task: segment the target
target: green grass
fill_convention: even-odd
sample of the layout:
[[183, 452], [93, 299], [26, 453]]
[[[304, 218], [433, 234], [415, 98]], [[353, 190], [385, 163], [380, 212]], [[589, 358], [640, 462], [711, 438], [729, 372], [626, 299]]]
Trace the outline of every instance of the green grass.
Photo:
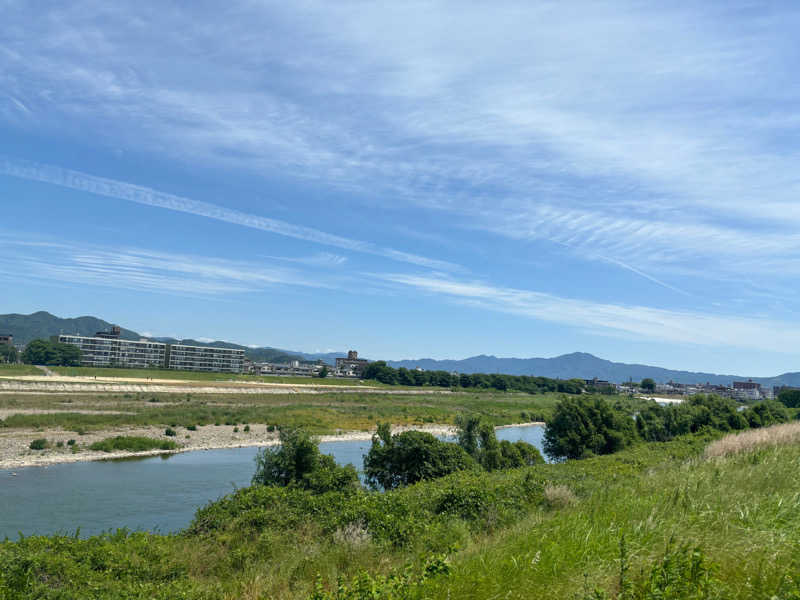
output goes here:
[[106, 452], [123, 451], [141, 452], [155, 450], [173, 450], [179, 447], [174, 441], [162, 440], [152, 438], [135, 436], [117, 436], [95, 442], [89, 446], [89, 450]]
[[[201, 509], [189, 530], [172, 536], [122, 532], [81, 540], [70, 537], [32, 537], [0, 544], [0, 598], [82, 598], [91, 589], [93, 598], [285, 598], [414, 600], [507, 598], [665, 600], [673, 599], [796, 600], [800, 595], [800, 445], [757, 448], [726, 458], [705, 460], [700, 457], [709, 437], [690, 437], [666, 443], [640, 444], [616, 455], [496, 473], [457, 475], [384, 494], [361, 492], [315, 496], [296, 489], [245, 488]], [[554, 501], [568, 488], [571, 502]], [[359, 596], [347, 588], [372, 590]]]
[[[463, 393], [420, 395], [393, 395], [378, 393], [279, 394], [216, 395], [158, 394], [140, 393], [99, 395], [79, 394], [66, 396], [28, 395], [22, 398], [0, 396], [0, 407], [12, 413], [2, 423], [7, 427], [30, 428], [50, 428], [61, 427], [67, 430], [100, 430], [126, 426], [164, 426], [174, 423], [183, 427], [227, 422], [235, 424], [301, 426], [316, 434], [334, 433], [338, 430], [369, 430], [380, 420], [400, 424], [452, 423], [460, 412], [476, 413], [495, 425], [547, 419], [559, 398], [557, 394], [537, 395], [502, 393]], [[13, 414], [14, 407], [66, 411], [41, 414]], [[69, 410], [114, 410], [125, 414], [83, 414]]]
[[43, 371], [32, 365], [16, 364], [0, 364], [0, 377], [7, 377], [19, 375], [44, 375]]

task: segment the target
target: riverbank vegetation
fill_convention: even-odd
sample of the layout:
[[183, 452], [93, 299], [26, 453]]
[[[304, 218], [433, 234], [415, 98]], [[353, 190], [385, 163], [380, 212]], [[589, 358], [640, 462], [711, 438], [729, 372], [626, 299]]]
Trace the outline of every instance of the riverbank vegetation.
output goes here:
[[466, 412], [480, 416], [487, 424], [498, 425], [546, 420], [561, 397], [556, 394], [531, 396], [527, 394], [484, 392], [410, 395], [374, 393], [264, 394], [177, 394], [155, 393], [40, 395], [0, 395], [0, 413], [7, 415], [0, 422], [0, 427], [35, 429], [58, 428], [75, 432], [109, 430], [130, 426], [184, 427], [220, 424], [240, 425], [249, 423], [255, 435], [277, 425], [293, 428], [303, 428], [313, 434], [332, 434], [341, 431], [373, 429], [377, 421], [386, 421], [397, 425], [452, 424], [458, 414]]
[[162, 450], [166, 451], [178, 449], [178, 446], [176, 442], [168, 440], [162, 440], [138, 436], [116, 436], [111, 438], [107, 438], [103, 440], [92, 443], [89, 447], [90, 450], [108, 452], [121, 451], [142, 452], [156, 450]]
[[314, 494], [299, 488], [258, 485], [240, 490], [199, 510], [192, 525], [182, 534], [169, 536], [121, 531], [83, 540], [68, 536], [34, 537], [0, 544], [0, 595], [6, 598], [85, 598], [88, 589], [95, 598], [314, 598], [318, 600], [488, 598], [665, 599], [669, 598], [792, 599], [800, 597], [800, 495], [796, 475], [800, 445], [758, 446], [724, 458], [702, 459], [703, 449], [715, 436], [702, 432], [660, 443], [639, 444], [612, 455], [504, 471], [459, 473], [381, 494], [357, 490]]
[[[699, 424], [705, 414], [708, 423], [661, 441], [645, 441], [635, 425], [629, 442], [613, 453], [579, 452], [583, 459], [506, 469], [467, 469], [378, 493], [356, 485], [298, 485], [297, 466], [315, 453], [301, 435], [291, 465], [276, 458], [258, 467], [270, 477], [201, 508], [186, 531], [169, 536], [121, 531], [83, 540], [68, 536], [34, 537], [0, 543], [0, 596], [7, 598], [84, 598], [89, 589], [94, 598], [310, 598], [316, 600], [434, 600], [450, 598], [574, 598], [579, 600], [758, 599], [797, 600], [800, 596], [800, 484], [796, 476], [800, 446], [785, 425], [756, 428], [722, 439], [750, 419], [731, 422], [724, 402], [710, 399], [686, 407], [675, 421]], [[585, 406], [570, 406], [567, 398], [554, 411], [578, 416], [572, 428], [560, 428], [564, 435], [587, 426], [611, 436], [623, 425], [613, 419], [623, 405], [597, 406], [587, 397]], [[472, 427], [462, 418], [458, 449], [475, 462], [466, 446], [480, 456], [480, 425]], [[655, 414], [649, 424], [671, 421], [666, 412]], [[736, 451], [712, 451], [721, 444]], [[382, 448], [387, 442], [379, 435], [376, 444]]]

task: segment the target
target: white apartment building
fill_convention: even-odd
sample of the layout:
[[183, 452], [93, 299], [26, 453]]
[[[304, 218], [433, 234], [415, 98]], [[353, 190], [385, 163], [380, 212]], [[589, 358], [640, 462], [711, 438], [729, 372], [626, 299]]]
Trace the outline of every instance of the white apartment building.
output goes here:
[[145, 340], [136, 341], [113, 338], [87, 337], [76, 335], [59, 335], [57, 341], [77, 346], [81, 351], [81, 365], [92, 367], [150, 368], [164, 368], [167, 344]]

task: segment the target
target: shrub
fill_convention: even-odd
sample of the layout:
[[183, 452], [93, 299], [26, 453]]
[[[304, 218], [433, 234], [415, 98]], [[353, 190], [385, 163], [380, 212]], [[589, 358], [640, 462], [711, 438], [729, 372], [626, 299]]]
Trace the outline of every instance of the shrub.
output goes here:
[[328, 491], [353, 489], [359, 486], [357, 471], [352, 465], [341, 467], [337, 465], [332, 456], [320, 454], [317, 440], [312, 439], [306, 432], [299, 429], [285, 429], [280, 432], [280, 446], [260, 450], [256, 456], [256, 471], [252, 479], [252, 483], [270, 486], [288, 486], [299, 487], [317, 493], [323, 493]]
[[196, 431], [197, 429], [197, 425], [192, 424], [192, 425], [187, 426], [187, 430], [192, 431]]
[[89, 446], [89, 450], [106, 452], [121, 451], [125, 451], [140, 452], [154, 450], [172, 450], [177, 449], [177, 445], [174, 441], [162, 440], [152, 438], [133, 436], [117, 436], [112, 438], [108, 438], [94, 443]]
[[63, 441], [59, 441], [56, 443], [56, 447], [59, 448], [60, 448], [64, 447], [64, 443]]
[[69, 439], [67, 443], [68, 446], [74, 446], [76, 442], [74, 439]]
[[364, 461], [364, 469], [367, 480], [373, 488], [392, 489], [428, 479], [434, 479], [458, 471], [475, 469], [477, 465], [473, 458], [459, 445], [440, 441], [428, 432], [408, 431], [391, 436], [389, 424], [383, 423], [378, 425], [378, 432], [373, 438], [371, 448]]
[[238, 425], [237, 427], [236, 425], [233, 429], [234, 434], [235, 433], [238, 433], [239, 431]]
[[276, 428], [275, 425], [271, 425], [271, 424], [267, 426], [267, 432], [274, 432]]
[[29, 448], [33, 450], [42, 450], [46, 448], [48, 444], [47, 440], [43, 438], [33, 440], [29, 445]]
[[245, 425], [244, 430], [244, 432], [250, 432], [250, 427], [249, 425]]
[[167, 427], [164, 432], [166, 436], [174, 437], [178, 434], [177, 433], [172, 427]]
[[544, 438], [544, 450], [551, 458], [562, 458], [575, 459], [589, 456], [613, 453], [631, 444], [636, 436], [633, 418], [621, 411], [615, 410], [602, 398], [564, 398], [556, 407], [553, 418], [547, 423]]

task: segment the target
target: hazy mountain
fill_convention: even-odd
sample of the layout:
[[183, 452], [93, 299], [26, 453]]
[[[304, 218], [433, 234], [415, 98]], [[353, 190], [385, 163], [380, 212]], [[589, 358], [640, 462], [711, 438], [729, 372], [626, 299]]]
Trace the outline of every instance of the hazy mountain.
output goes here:
[[[649, 377], [660, 383], [665, 383], [671, 380], [678, 383], [706, 383], [731, 385], [732, 381], [746, 379], [744, 376], [673, 370], [645, 365], [613, 362], [585, 353], [576, 352], [551, 358], [500, 358], [489, 355], [480, 355], [460, 360], [442, 360], [426, 359], [387, 361], [392, 367], [421, 368], [428, 370], [443, 370], [464, 373], [500, 373], [520, 375], [534, 375], [565, 379], [572, 378], [591, 379], [595, 377], [613, 382], [638, 381]], [[752, 377], [753, 381], [766, 385], [785, 385], [800, 386], [800, 373], [794, 372], [768, 378]]]

